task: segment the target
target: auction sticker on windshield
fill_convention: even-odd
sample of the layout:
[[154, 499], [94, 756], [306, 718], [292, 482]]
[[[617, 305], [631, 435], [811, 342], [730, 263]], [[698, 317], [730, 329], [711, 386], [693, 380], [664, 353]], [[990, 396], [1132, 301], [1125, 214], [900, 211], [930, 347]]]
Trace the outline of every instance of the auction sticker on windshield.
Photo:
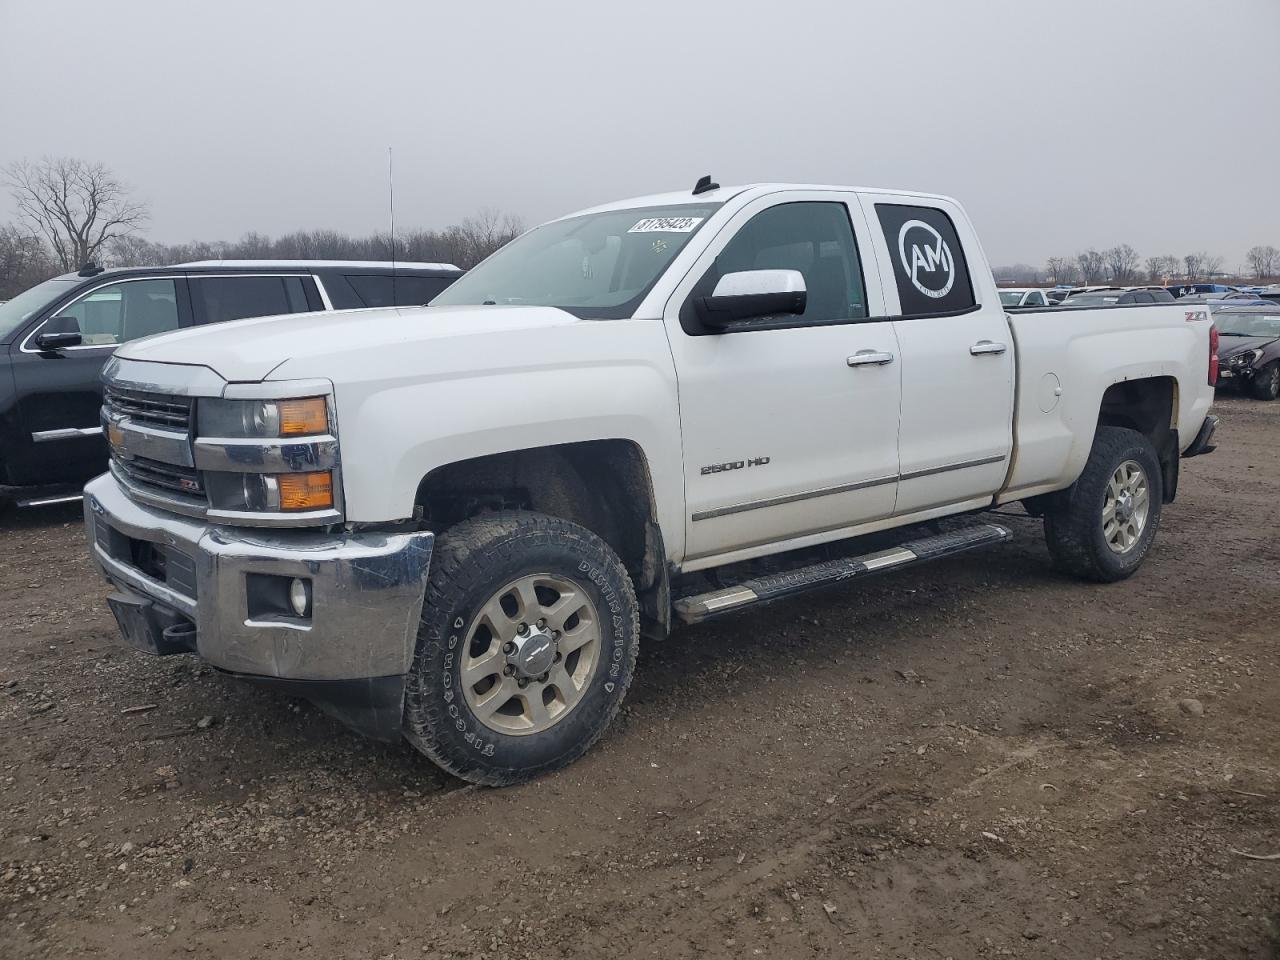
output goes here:
[[660, 232], [690, 233], [705, 219], [701, 217], [658, 217], [641, 219], [627, 231], [631, 233]]

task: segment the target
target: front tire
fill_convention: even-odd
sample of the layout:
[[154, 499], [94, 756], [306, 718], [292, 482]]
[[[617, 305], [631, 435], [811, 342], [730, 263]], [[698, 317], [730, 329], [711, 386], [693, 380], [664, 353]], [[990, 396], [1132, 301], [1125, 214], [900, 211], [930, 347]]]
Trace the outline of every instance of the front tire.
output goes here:
[[1276, 400], [1280, 395], [1280, 360], [1276, 360], [1265, 365], [1256, 371], [1249, 385], [1251, 395], [1256, 399], [1269, 401]]
[[1086, 466], [1074, 485], [1058, 495], [1044, 516], [1046, 540], [1055, 566], [1070, 575], [1096, 582], [1115, 582], [1131, 576], [1145, 559], [1158, 529], [1162, 504], [1162, 476], [1156, 451], [1147, 437], [1131, 429], [1099, 426]]
[[530, 512], [509, 511], [467, 520], [441, 535], [436, 547], [405, 698], [404, 733], [413, 745], [450, 773], [474, 783], [503, 787], [566, 766], [588, 750], [616, 715], [633, 675], [639, 639], [638, 605], [629, 575], [612, 549], [591, 531], [569, 521]]

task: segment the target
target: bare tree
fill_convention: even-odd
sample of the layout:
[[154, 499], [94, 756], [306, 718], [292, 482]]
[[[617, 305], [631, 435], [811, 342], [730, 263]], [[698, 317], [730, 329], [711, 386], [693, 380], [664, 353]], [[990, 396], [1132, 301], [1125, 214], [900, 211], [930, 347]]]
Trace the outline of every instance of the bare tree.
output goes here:
[[1203, 252], [1187, 253], [1183, 258], [1183, 263], [1186, 279], [1193, 282], [1202, 278], [1205, 274], [1205, 261], [1209, 255]]
[[519, 218], [487, 207], [476, 216], [465, 218], [460, 224], [446, 229], [442, 236], [450, 262], [467, 269], [479, 262], [523, 232], [523, 223]]
[[1104, 251], [1103, 255], [1113, 283], [1120, 285], [1127, 285], [1133, 283], [1138, 277], [1139, 256], [1134, 248], [1128, 244], [1121, 244]]
[[6, 300], [57, 273], [59, 268], [53, 261], [47, 248], [38, 236], [10, 224], [0, 226], [0, 300]]
[[1064, 257], [1052, 257], [1047, 261], [1046, 268], [1049, 280], [1056, 283], [1069, 283], [1074, 281], [1078, 272], [1072, 258]]
[[1179, 257], [1171, 255], [1163, 255], [1146, 258], [1147, 273], [1149, 282], [1163, 284], [1174, 278], [1179, 274], [1182, 262]]
[[1103, 254], [1094, 249], [1090, 249], [1076, 256], [1076, 265], [1082, 281], [1086, 285], [1095, 285], [1102, 279], [1106, 266], [1106, 259]]
[[36, 163], [21, 161], [10, 164], [3, 172], [22, 218], [47, 240], [64, 269], [71, 270], [96, 257], [109, 241], [135, 232], [149, 218], [145, 205], [129, 200], [125, 186], [101, 163], [91, 163], [75, 158], [46, 158]]
[[160, 244], [152, 242], [136, 234], [114, 237], [108, 241], [100, 258], [102, 265], [117, 267], [156, 266], [169, 264], [169, 249]]
[[1275, 276], [1280, 268], [1280, 250], [1270, 245], [1251, 247], [1246, 256], [1247, 260], [1255, 278], [1260, 281]]

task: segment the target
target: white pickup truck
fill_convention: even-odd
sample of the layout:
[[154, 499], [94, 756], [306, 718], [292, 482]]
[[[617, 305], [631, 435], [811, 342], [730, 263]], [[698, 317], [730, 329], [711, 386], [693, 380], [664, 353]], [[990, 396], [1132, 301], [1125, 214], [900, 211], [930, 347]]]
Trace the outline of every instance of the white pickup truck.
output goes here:
[[980, 512], [1016, 501], [1044, 520], [1049, 553], [1062, 571], [1101, 582], [1127, 578], [1147, 555], [1185, 457], [1212, 450], [1216, 336], [1206, 307], [1173, 305], [1006, 311], [965, 211], [945, 196], [823, 186], [719, 187], [704, 178], [694, 190], [609, 204], [540, 225], [489, 258], [426, 306], [257, 319], [143, 339], [121, 347], [105, 371], [104, 426], [113, 451], [110, 472], [87, 485], [85, 514], [92, 555], [116, 589], [109, 601], [127, 643], [155, 654], [193, 652], [219, 669], [308, 697], [368, 735], [407, 739], [450, 772], [479, 784], [510, 784], [572, 762], [604, 732], [631, 682], [640, 637], [664, 636], [675, 619], [692, 622], [1004, 540], [1010, 534]]

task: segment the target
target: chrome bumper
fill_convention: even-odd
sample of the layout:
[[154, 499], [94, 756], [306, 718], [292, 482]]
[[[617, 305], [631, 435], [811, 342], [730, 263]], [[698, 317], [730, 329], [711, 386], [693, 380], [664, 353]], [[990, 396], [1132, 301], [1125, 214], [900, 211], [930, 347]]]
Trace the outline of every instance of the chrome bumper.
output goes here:
[[[91, 555], [114, 586], [192, 619], [196, 626], [196, 649], [201, 658], [220, 669], [255, 676], [304, 680], [341, 680], [405, 675], [412, 659], [434, 538], [430, 532], [384, 533], [328, 533], [312, 530], [264, 530], [215, 526], [141, 506], [128, 498], [114, 477], [103, 475], [85, 487], [85, 517]], [[310, 619], [251, 617], [247, 574], [308, 578], [313, 588]], [[164, 580], [134, 564], [138, 548], [148, 543], [166, 556]]]

